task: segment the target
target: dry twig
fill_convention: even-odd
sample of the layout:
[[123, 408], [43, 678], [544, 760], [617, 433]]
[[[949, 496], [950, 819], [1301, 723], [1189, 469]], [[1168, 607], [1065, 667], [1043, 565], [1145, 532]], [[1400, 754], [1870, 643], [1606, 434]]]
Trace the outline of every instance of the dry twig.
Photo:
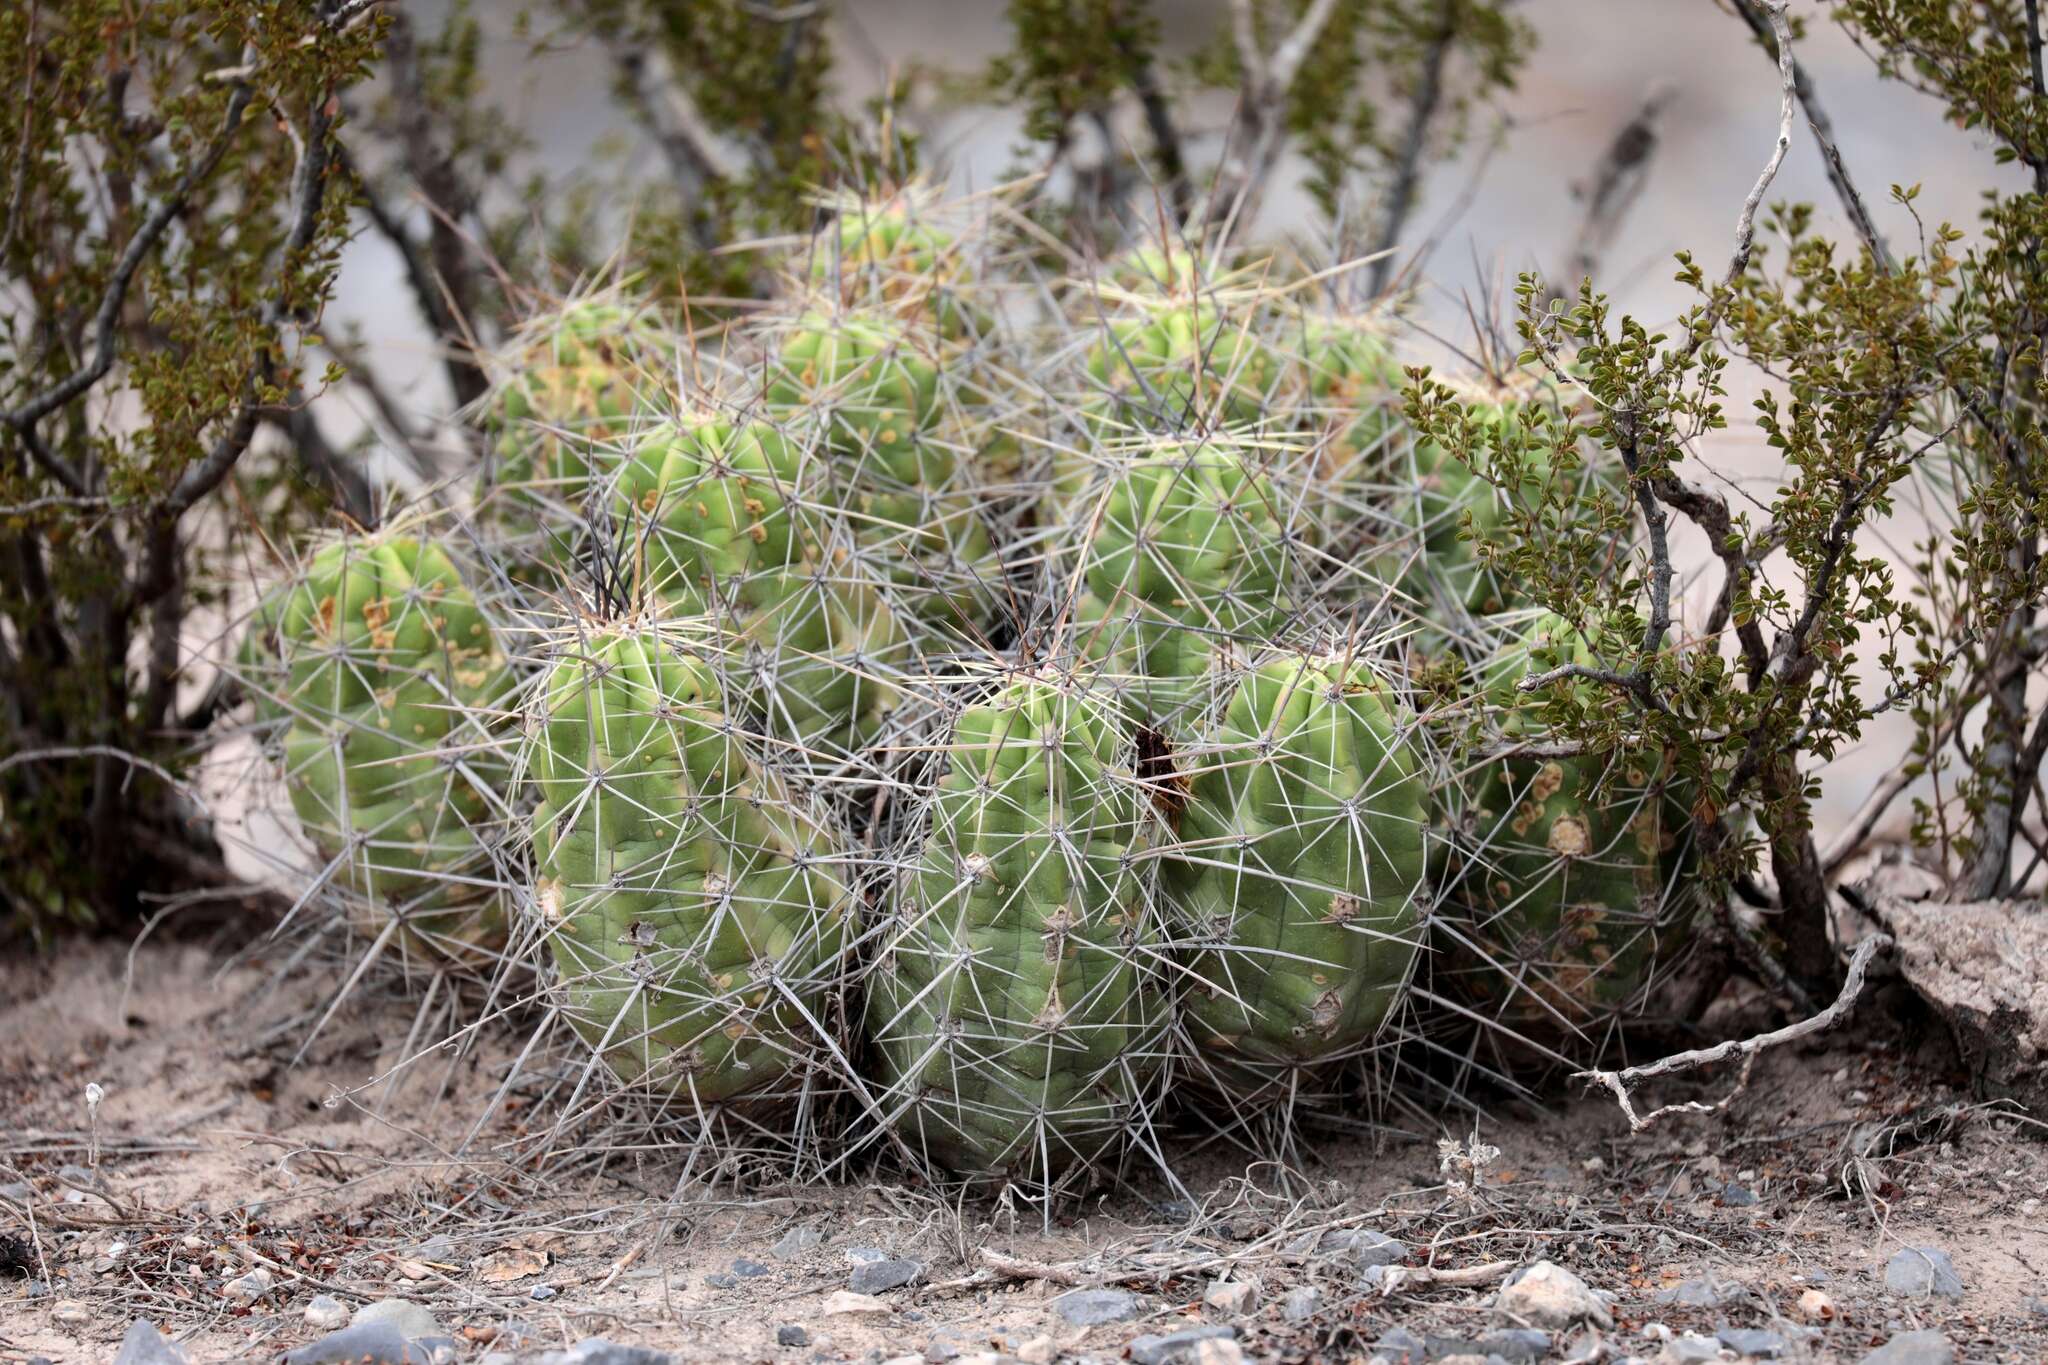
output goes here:
[[[1726, 1108], [1745, 1088], [1755, 1059], [1762, 1051], [1829, 1029], [1853, 1008], [1862, 988], [1869, 962], [1877, 952], [1891, 948], [1895, 940], [1885, 935], [1873, 935], [1860, 943], [1850, 963], [1843, 986], [1835, 1001], [1819, 1013], [1771, 1032], [1672, 1055], [1649, 1064], [1612, 1071], [1595, 1069], [1577, 1072], [1573, 1078], [1604, 1086], [1615, 1096], [1633, 1131], [1638, 1133], [1666, 1114], [1685, 1112], [1714, 1113]], [[1640, 1116], [1632, 1104], [1629, 1087], [1641, 1081], [1718, 1063], [1739, 1056], [1743, 1059], [1743, 1070], [1733, 1090], [1713, 1104], [1691, 1101], [1664, 1106]]]

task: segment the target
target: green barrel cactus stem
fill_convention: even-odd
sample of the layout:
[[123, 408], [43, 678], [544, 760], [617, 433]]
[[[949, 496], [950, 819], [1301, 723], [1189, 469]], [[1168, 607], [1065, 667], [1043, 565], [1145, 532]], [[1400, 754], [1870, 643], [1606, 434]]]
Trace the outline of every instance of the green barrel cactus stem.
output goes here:
[[495, 733], [515, 682], [491, 629], [443, 548], [415, 535], [389, 534], [340, 540], [326, 546], [260, 610], [251, 639], [259, 714], [283, 722], [284, 777], [294, 811], [365, 932], [381, 933], [395, 916], [406, 942], [463, 961], [503, 939], [504, 917], [492, 880], [488, 846], [506, 776]]
[[957, 625], [984, 625], [1002, 599], [1003, 574], [985, 522], [970, 455], [941, 430], [957, 426], [941, 403], [938, 350], [902, 321], [871, 311], [855, 310], [802, 317], [784, 336], [766, 394], [770, 415], [795, 432], [815, 424], [827, 454], [816, 496], [841, 515], [860, 554], [918, 615]]
[[1385, 684], [1361, 665], [1335, 657], [1280, 656], [1243, 672], [1218, 723], [1182, 765], [1193, 772], [1178, 842], [1162, 878], [1187, 948], [1191, 984], [1184, 1001], [1183, 1026], [1196, 1071], [1235, 1096], [1290, 1089], [1295, 1078], [1356, 1054], [1373, 1042], [1404, 996], [1423, 926], [1418, 906], [1425, 894], [1426, 784], [1410, 751], [1406, 717]]
[[504, 373], [477, 417], [493, 447], [478, 494], [480, 516], [498, 531], [517, 564], [559, 564], [573, 545], [592, 480], [610, 472], [643, 409], [659, 408], [674, 345], [650, 311], [609, 293], [576, 301], [529, 321], [496, 367]]
[[892, 891], [892, 918], [873, 977], [867, 1019], [894, 1123], [908, 1145], [958, 1172], [979, 1177], [1054, 1180], [1067, 1168], [1106, 1162], [1144, 1118], [1164, 1039], [1168, 1003], [1154, 974], [1160, 939], [1143, 852], [1151, 841], [1149, 807], [1135, 780], [1135, 750], [1110, 711], [1072, 679], [1048, 672], [1014, 681], [962, 713], [944, 750], [946, 767], [929, 810], [928, 835]]
[[947, 338], [958, 339], [981, 330], [982, 318], [970, 298], [974, 272], [968, 242], [943, 213], [926, 187], [912, 184], [885, 196], [846, 195], [830, 203], [836, 213], [830, 238], [814, 243], [807, 252], [811, 288], [832, 294], [845, 306], [876, 305], [906, 318], [929, 320]]
[[[1471, 810], [1455, 821], [1463, 848], [1442, 925], [1451, 945], [1444, 957], [1459, 992], [1503, 1025], [1549, 1044], [1578, 1035], [1591, 1039], [1617, 1019], [1643, 1010], [1660, 979], [1690, 940], [1694, 908], [1689, 830], [1660, 756], [1617, 752], [1560, 757], [1508, 757], [1481, 770]], [[1542, 739], [1545, 698], [1518, 692], [1520, 679], [1566, 663], [1595, 664], [1594, 651], [1579, 627], [1548, 613], [1523, 622], [1486, 671], [1487, 697], [1500, 713], [1503, 741]], [[1597, 703], [1590, 684], [1553, 684]]]
[[714, 670], [677, 640], [643, 621], [605, 625], [560, 652], [537, 695], [528, 775], [539, 799], [533, 818], [537, 908], [561, 982], [565, 1016], [621, 1081], [706, 1105], [770, 1101], [786, 1095], [809, 1079], [821, 1042], [816, 1030], [846, 939], [850, 903], [829, 829], [749, 754], [726, 710]]
[[829, 545], [829, 513], [805, 499], [816, 473], [781, 429], [766, 423], [697, 414], [657, 428], [641, 441], [613, 481], [615, 514], [631, 531], [633, 566], [648, 596], [673, 614], [713, 619], [729, 637], [727, 685], [778, 740], [824, 754], [842, 753], [868, 743], [897, 699], [896, 682], [911, 662], [910, 642], [896, 612], [843, 549]]
[[1298, 550], [1288, 531], [1288, 510], [1268, 478], [1233, 447], [1213, 442], [1204, 446], [1173, 446], [1136, 460], [1102, 493], [1080, 564], [1085, 590], [1073, 607], [1073, 624], [1081, 650], [1102, 663], [1112, 684], [1127, 694], [1139, 716], [1164, 729], [1180, 724], [1205, 694], [1205, 680], [1217, 658], [1272, 642], [1291, 622]]

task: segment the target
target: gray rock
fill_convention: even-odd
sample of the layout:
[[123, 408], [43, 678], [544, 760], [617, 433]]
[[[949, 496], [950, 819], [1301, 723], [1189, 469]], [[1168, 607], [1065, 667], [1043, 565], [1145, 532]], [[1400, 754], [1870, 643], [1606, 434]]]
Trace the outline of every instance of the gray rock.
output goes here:
[[2028, 1313], [2037, 1316], [2048, 1316], [2048, 1297], [2029, 1296], [2024, 1301], [2023, 1306]]
[[1423, 1339], [1407, 1329], [1398, 1326], [1393, 1328], [1378, 1340], [1373, 1347], [1375, 1354], [1385, 1359], [1389, 1365], [1422, 1365], [1428, 1355], [1427, 1343]]
[[330, 1295], [320, 1294], [308, 1301], [302, 1312], [303, 1321], [309, 1326], [324, 1331], [336, 1330], [347, 1324], [349, 1316], [346, 1306]]
[[1054, 1313], [1069, 1327], [1082, 1328], [1133, 1321], [1143, 1313], [1142, 1301], [1133, 1293], [1119, 1289], [1076, 1289], [1059, 1295], [1052, 1302]]
[[1739, 1354], [1764, 1359], [1775, 1359], [1786, 1353], [1789, 1348], [1784, 1337], [1779, 1333], [1763, 1329], [1731, 1328], [1723, 1327], [1716, 1332], [1720, 1343]]
[[1761, 1198], [1755, 1192], [1736, 1182], [1727, 1182], [1721, 1189], [1720, 1197], [1723, 1205], [1729, 1207], [1752, 1207], [1761, 1203]]
[[882, 1249], [869, 1247], [852, 1247], [844, 1250], [843, 1254], [849, 1265], [869, 1264], [891, 1259], [890, 1253]]
[[1885, 1269], [1885, 1287], [1888, 1292], [1910, 1298], [1944, 1297], [1961, 1298], [1965, 1288], [1947, 1253], [1937, 1247], [1910, 1247], [1893, 1254]]
[[810, 1340], [807, 1330], [800, 1324], [784, 1324], [777, 1327], [776, 1344], [783, 1347], [802, 1347], [808, 1345]]
[[770, 1254], [778, 1259], [787, 1261], [799, 1258], [823, 1244], [824, 1236], [819, 1229], [806, 1225], [799, 1225], [788, 1230], [770, 1250]]
[[1880, 1347], [1862, 1357], [1859, 1365], [1953, 1365], [1956, 1359], [1954, 1349], [1941, 1332], [1929, 1330], [1917, 1330], [1896, 1335]]
[[967, 1354], [988, 1354], [992, 1346], [1006, 1348], [1013, 1343], [1007, 1336], [964, 1324], [955, 1324], [938, 1328], [922, 1352], [927, 1362], [951, 1362]]
[[0, 1184], [0, 1196], [19, 1204], [27, 1205], [35, 1201], [36, 1195], [34, 1187], [27, 1182], [11, 1182], [6, 1184]]
[[113, 1365], [189, 1365], [190, 1358], [183, 1350], [164, 1338], [155, 1326], [146, 1320], [138, 1319], [133, 1322], [125, 1335]]
[[286, 1354], [283, 1365], [433, 1365], [430, 1351], [412, 1344], [391, 1323], [374, 1321], [352, 1325]]
[[704, 1282], [707, 1287], [721, 1290], [736, 1288], [739, 1281], [732, 1275], [725, 1273], [712, 1273], [705, 1277]]
[[407, 1299], [395, 1298], [368, 1303], [357, 1309], [351, 1319], [350, 1327], [388, 1326], [404, 1340], [441, 1336], [442, 1330], [432, 1314], [420, 1304]]
[[1360, 1283], [1369, 1288], [1377, 1289], [1383, 1286], [1393, 1271], [1393, 1267], [1381, 1265], [1367, 1266], [1361, 1273]]
[[1221, 1324], [1190, 1328], [1163, 1335], [1142, 1335], [1133, 1339], [1127, 1346], [1128, 1357], [1137, 1365], [1175, 1365], [1193, 1359], [1200, 1344], [1206, 1341], [1229, 1339], [1235, 1342], [1235, 1329]]
[[1311, 1286], [1301, 1286], [1290, 1290], [1281, 1298], [1280, 1307], [1283, 1318], [1288, 1322], [1298, 1324], [1305, 1323], [1313, 1319], [1322, 1308], [1322, 1294]]
[[770, 1268], [763, 1263], [746, 1258], [738, 1258], [732, 1264], [729, 1271], [738, 1278], [755, 1278], [770, 1274]]
[[1742, 1287], [1706, 1277], [1688, 1279], [1658, 1292], [1652, 1297], [1657, 1304], [1710, 1308], [1717, 1308], [1740, 1299], [1743, 1295]]
[[1257, 1286], [1250, 1281], [1218, 1280], [1208, 1286], [1203, 1295], [1204, 1310], [1229, 1316], [1238, 1316], [1250, 1311], [1257, 1300]]
[[412, 1249], [409, 1254], [411, 1258], [423, 1262], [445, 1265], [466, 1263], [466, 1259], [459, 1255], [454, 1239], [445, 1234], [436, 1234]]
[[558, 1291], [555, 1287], [545, 1284], [540, 1284], [533, 1287], [529, 1294], [529, 1298], [535, 1301], [545, 1302], [557, 1296]]
[[1547, 1260], [1541, 1260], [1510, 1275], [1496, 1299], [1495, 1313], [1547, 1328], [1564, 1329], [1586, 1320], [1611, 1330], [1613, 1320], [1604, 1302], [1577, 1275]]
[[254, 1303], [270, 1291], [275, 1279], [267, 1268], [257, 1267], [240, 1276], [230, 1280], [223, 1286], [222, 1293], [226, 1298], [239, 1303]]
[[1360, 1269], [1399, 1264], [1408, 1258], [1409, 1250], [1401, 1241], [1372, 1229], [1350, 1229], [1344, 1233], [1346, 1241], [1342, 1248]]
[[906, 1259], [885, 1259], [856, 1265], [849, 1277], [848, 1286], [854, 1293], [875, 1294], [900, 1288], [915, 1282], [924, 1273], [924, 1266], [918, 1261]]
[[1676, 1365], [1695, 1365], [1718, 1360], [1721, 1353], [1721, 1342], [1716, 1338], [1687, 1332], [1673, 1339], [1665, 1347], [1665, 1359]]
[[1550, 1354], [1551, 1340], [1549, 1333], [1534, 1329], [1515, 1328], [1497, 1330], [1484, 1336], [1476, 1343], [1480, 1352], [1513, 1363], [1542, 1361]]
[[665, 1352], [650, 1348], [613, 1343], [601, 1337], [584, 1339], [564, 1352], [549, 1352], [541, 1358], [541, 1365], [674, 1365], [674, 1358]]

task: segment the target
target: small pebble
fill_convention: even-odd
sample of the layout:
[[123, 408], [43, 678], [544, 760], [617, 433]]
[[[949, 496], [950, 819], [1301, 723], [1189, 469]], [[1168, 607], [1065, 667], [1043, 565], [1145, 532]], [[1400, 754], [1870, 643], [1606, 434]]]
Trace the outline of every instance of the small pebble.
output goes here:
[[801, 1347], [809, 1344], [810, 1339], [807, 1330], [800, 1324], [785, 1324], [777, 1327], [776, 1340], [777, 1346], [790, 1347]]
[[1476, 1344], [1479, 1354], [1498, 1357], [1515, 1365], [1546, 1360], [1551, 1351], [1551, 1339], [1548, 1333], [1535, 1329], [1514, 1328], [1497, 1330], [1484, 1335]]
[[1238, 1316], [1249, 1312], [1256, 1302], [1257, 1286], [1249, 1281], [1219, 1280], [1212, 1283], [1203, 1294], [1203, 1304], [1207, 1311], [1228, 1316]]
[[1142, 1303], [1136, 1295], [1122, 1289], [1076, 1289], [1060, 1295], [1052, 1303], [1054, 1313], [1069, 1327], [1083, 1328], [1132, 1321], [1142, 1314]]
[[1833, 1299], [1822, 1290], [1810, 1288], [1802, 1293], [1798, 1301], [1798, 1312], [1807, 1321], [1816, 1323], [1829, 1321], [1837, 1316], [1838, 1310]]
[[1862, 1357], [1860, 1365], [1955, 1365], [1955, 1350], [1941, 1332], [1929, 1330], [1917, 1330], [1896, 1335], [1879, 1348]]
[[1696, 1365], [1720, 1359], [1721, 1343], [1717, 1338], [1687, 1332], [1671, 1340], [1665, 1345], [1664, 1359], [1675, 1365]]
[[428, 1351], [413, 1349], [400, 1331], [388, 1322], [372, 1322], [350, 1326], [324, 1336], [284, 1355], [284, 1365], [430, 1365], [431, 1357]]
[[733, 1275], [721, 1272], [707, 1275], [704, 1280], [705, 1285], [710, 1288], [719, 1289], [731, 1289], [737, 1287], [738, 1281]]
[[1385, 1359], [1389, 1365], [1422, 1365], [1427, 1357], [1427, 1344], [1422, 1338], [1405, 1328], [1396, 1326], [1374, 1343], [1374, 1352]]
[[919, 1262], [907, 1259], [886, 1259], [856, 1265], [849, 1277], [849, 1289], [858, 1294], [874, 1294], [905, 1287], [922, 1276], [925, 1267]]
[[351, 1327], [388, 1325], [403, 1338], [409, 1340], [438, 1337], [444, 1334], [431, 1312], [416, 1302], [401, 1298], [391, 1298], [368, 1303], [357, 1309], [351, 1319]]
[[1908, 1298], [1946, 1297], [1961, 1298], [1964, 1292], [1964, 1285], [1947, 1253], [1937, 1247], [1910, 1247], [1901, 1250], [1892, 1256], [1886, 1266], [1884, 1278], [1886, 1291]]
[[1612, 1317], [1602, 1299], [1577, 1275], [1545, 1259], [1512, 1274], [1496, 1298], [1495, 1314], [1554, 1329], [1568, 1328], [1586, 1320], [1604, 1328], [1612, 1328]]
[[550, 1285], [540, 1284], [533, 1287], [529, 1293], [529, 1298], [535, 1301], [540, 1301], [544, 1302], [557, 1296], [558, 1290]]
[[1235, 1345], [1235, 1330], [1225, 1325], [1212, 1325], [1185, 1329], [1164, 1335], [1144, 1334], [1129, 1341], [1127, 1349], [1129, 1357], [1136, 1365], [1179, 1365], [1193, 1360], [1198, 1345], [1204, 1342], [1228, 1339]]
[[770, 1273], [770, 1268], [763, 1263], [745, 1258], [739, 1258], [734, 1261], [730, 1268], [732, 1274], [740, 1278], [756, 1278]]
[[271, 1272], [264, 1267], [258, 1267], [224, 1284], [222, 1294], [232, 1301], [240, 1303], [252, 1303], [262, 1298], [271, 1288], [274, 1282]]
[[1057, 1349], [1051, 1336], [1042, 1334], [1020, 1343], [1012, 1354], [1026, 1365], [1051, 1365], [1057, 1355]]
[[770, 1250], [770, 1254], [779, 1260], [791, 1260], [802, 1256], [822, 1245], [824, 1238], [820, 1229], [806, 1225], [799, 1225], [788, 1230]]
[[827, 1316], [887, 1316], [893, 1311], [888, 1303], [870, 1295], [844, 1290], [832, 1292], [824, 1302], [823, 1311]]
[[151, 1322], [138, 1318], [130, 1326], [114, 1359], [114, 1365], [189, 1365], [190, 1359], [186, 1352], [165, 1338]]
[[1301, 1286], [1290, 1290], [1281, 1298], [1280, 1307], [1283, 1318], [1290, 1323], [1301, 1324], [1312, 1320], [1320, 1310], [1322, 1303], [1322, 1294], [1312, 1286]]
[[1775, 1359], [1785, 1354], [1788, 1348], [1785, 1338], [1778, 1333], [1762, 1329], [1734, 1328], [1720, 1328], [1717, 1334], [1720, 1343], [1741, 1355], [1762, 1359]]
[[348, 1310], [340, 1301], [329, 1295], [320, 1294], [308, 1301], [303, 1310], [302, 1316], [305, 1324], [320, 1331], [334, 1331], [347, 1324], [349, 1317]]

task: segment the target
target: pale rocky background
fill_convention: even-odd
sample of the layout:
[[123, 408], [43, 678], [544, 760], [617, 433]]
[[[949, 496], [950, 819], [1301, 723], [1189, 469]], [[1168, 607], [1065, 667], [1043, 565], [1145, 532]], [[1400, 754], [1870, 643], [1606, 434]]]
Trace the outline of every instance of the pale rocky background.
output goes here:
[[[1507, 315], [1515, 272], [1562, 263], [1581, 214], [1569, 188], [1587, 175], [1610, 139], [1661, 82], [1674, 90], [1645, 190], [1603, 265], [1600, 282], [1621, 308], [1663, 323], [1692, 300], [1672, 278], [1672, 253], [1687, 247], [1713, 272], [1728, 258], [1737, 211], [1769, 153], [1778, 118], [1777, 74], [1736, 16], [1714, 0], [1535, 0], [1520, 7], [1540, 41], [1517, 89], [1495, 113], [1481, 113], [1462, 155], [1429, 165], [1407, 237], [1435, 243], [1414, 315], [1424, 331], [1457, 346], [1471, 340], [1469, 313]], [[1936, 103], [1886, 82], [1813, 0], [1793, 0], [1809, 31], [1797, 48], [1834, 120], [1844, 157], [1894, 249], [1914, 250], [1913, 218], [1890, 200], [1889, 186], [1920, 184], [1922, 217], [1972, 225], [1983, 188], [2015, 177], [1992, 164], [1982, 141], [1949, 124]], [[610, 95], [611, 68], [595, 45], [551, 44], [544, 55], [511, 31], [511, 7], [477, 6], [495, 31], [485, 47], [491, 94], [531, 135], [534, 161], [552, 167], [591, 164], [603, 149], [626, 146], [628, 162], [657, 177], [663, 168]], [[854, 102], [873, 94], [906, 62], [971, 70], [1008, 41], [1004, 7], [995, 0], [850, 0], [836, 7], [842, 95]], [[372, 359], [420, 414], [445, 414], [448, 400], [392, 250], [367, 231], [349, 249], [329, 323], [361, 327]], [[972, 106], [909, 112], [956, 191], [989, 188], [1017, 164], [1018, 120], [1011, 111]], [[1757, 375], [1733, 373], [1728, 428], [1696, 454], [1702, 469], [1768, 501], [1777, 465], [1748, 416]], [[1821, 823], [1842, 821], [1903, 751], [1902, 719], [1894, 714], [1871, 726], [1865, 743], [1831, 765]], [[1845, 242], [1853, 238], [1826, 184], [1818, 153], [1801, 119], [1791, 152], [1767, 200], [1816, 203], [1821, 230]], [[1186, 51], [1228, 22], [1221, 0], [1157, 0], [1170, 54]], [[1288, 166], [1277, 177], [1259, 228], [1267, 234], [1309, 232], [1314, 217]], [[1218, 98], [1187, 112], [1191, 158], [1212, 157], [1230, 106]], [[338, 437], [370, 421], [359, 396], [338, 390], [326, 418]], [[1683, 606], [1697, 624], [1719, 583], [1711, 574], [1693, 583]], [[1923, 524], [1908, 511], [1888, 532], [1891, 544], [1905, 546]], [[437, 25], [444, 7], [431, 2], [411, 6], [424, 26]], [[1135, 108], [1127, 108], [1121, 131], [1145, 146]], [[1690, 570], [1705, 558], [1703, 542], [1680, 543]]]

